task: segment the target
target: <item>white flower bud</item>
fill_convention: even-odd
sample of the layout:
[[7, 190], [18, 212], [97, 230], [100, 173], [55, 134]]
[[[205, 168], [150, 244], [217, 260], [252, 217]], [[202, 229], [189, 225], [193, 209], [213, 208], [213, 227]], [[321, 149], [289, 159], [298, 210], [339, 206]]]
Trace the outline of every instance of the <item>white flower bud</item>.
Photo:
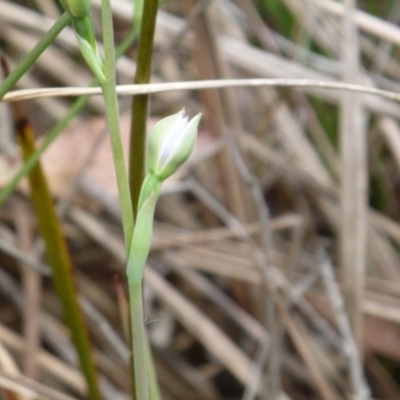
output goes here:
[[185, 115], [185, 109], [178, 113], [163, 119], [156, 124], [150, 133], [149, 144], [149, 171], [156, 176], [159, 180], [163, 181], [173, 174], [189, 157], [193, 149], [197, 135], [198, 125], [202, 114], [197, 115], [189, 121], [189, 117]]

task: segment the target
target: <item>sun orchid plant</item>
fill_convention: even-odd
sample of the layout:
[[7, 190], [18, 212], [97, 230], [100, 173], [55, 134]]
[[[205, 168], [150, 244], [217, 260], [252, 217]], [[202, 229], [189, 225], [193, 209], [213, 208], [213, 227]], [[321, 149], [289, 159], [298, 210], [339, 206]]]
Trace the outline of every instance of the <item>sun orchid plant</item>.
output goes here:
[[[144, 326], [142, 287], [144, 268], [149, 253], [152, 237], [154, 213], [161, 187], [163, 181], [173, 174], [189, 157], [193, 149], [197, 135], [197, 130], [201, 115], [200, 113], [190, 120], [184, 110], [163, 119], [156, 124], [150, 134], [148, 148], [148, 172], [142, 184], [139, 198], [137, 215], [134, 222], [132, 208], [127, 214], [127, 194], [129, 184], [126, 178], [125, 163], [119, 161], [124, 158], [121, 150], [120, 133], [117, 116], [118, 112], [115, 85], [115, 80], [110, 75], [112, 71], [106, 68], [99, 55], [94, 37], [93, 25], [88, 6], [89, 0], [77, 5], [74, 1], [63, 0], [62, 2], [71, 17], [82, 55], [102, 86], [110, 128], [111, 140], [115, 145], [113, 148], [115, 165], [120, 194], [124, 229], [128, 255], [127, 272], [129, 288], [131, 330], [132, 339], [133, 361], [134, 397], [138, 400], [147, 400], [149, 396], [149, 387], [147, 373], [148, 356], [145, 355], [148, 347]], [[107, 47], [105, 42], [105, 52]]]
[[130, 249], [127, 270], [131, 311], [132, 346], [134, 354], [134, 363], [136, 389], [139, 399], [148, 399], [146, 368], [146, 356], [144, 351], [146, 344], [143, 321], [142, 284], [144, 269], [150, 248], [152, 235], [155, 205], [159, 196], [162, 182], [170, 176], [189, 158], [195, 143], [201, 114], [197, 115], [190, 121], [183, 110], [163, 119], [156, 124], [150, 133], [148, 151], [149, 164], [148, 173], [142, 185], [139, 200], [137, 216]]

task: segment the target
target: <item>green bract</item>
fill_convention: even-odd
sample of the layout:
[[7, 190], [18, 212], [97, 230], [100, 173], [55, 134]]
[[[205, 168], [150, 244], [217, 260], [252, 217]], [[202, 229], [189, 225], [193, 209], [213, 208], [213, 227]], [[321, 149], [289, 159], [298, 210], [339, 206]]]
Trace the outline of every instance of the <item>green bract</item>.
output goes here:
[[90, 13], [84, 17], [79, 19], [73, 19], [72, 21], [79, 46], [82, 55], [94, 74], [98, 78], [100, 82], [104, 82], [103, 62], [99, 53], [96, 41], [92, 17], [91, 17]]
[[60, 2], [64, 9], [74, 18], [78, 19], [83, 18], [90, 13], [90, 0], [60, 0]]
[[131, 282], [140, 282], [143, 277], [143, 273], [147, 258], [149, 253], [152, 240], [153, 225], [154, 213], [159, 194], [161, 187], [161, 183], [158, 182], [143, 203], [136, 220], [135, 227], [129, 252], [127, 274]]
[[156, 124], [150, 133], [149, 144], [149, 171], [153, 174], [161, 181], [165, 180], [175, 172], [188, 158], [192, 152], [197, 135], [198, 125], [202, 114], [196, 115], [190, 122], [183, 109], [178, 113], [163, 119]]
[[100, 82], [104, 81], [103, 63], [98, 51], [95, 35], [92, 17], [90, 11], [90, 0], [60, 0], [61, 5], [71, 17], [72, 22], [79, 46], [82, 55], [96, 77]]

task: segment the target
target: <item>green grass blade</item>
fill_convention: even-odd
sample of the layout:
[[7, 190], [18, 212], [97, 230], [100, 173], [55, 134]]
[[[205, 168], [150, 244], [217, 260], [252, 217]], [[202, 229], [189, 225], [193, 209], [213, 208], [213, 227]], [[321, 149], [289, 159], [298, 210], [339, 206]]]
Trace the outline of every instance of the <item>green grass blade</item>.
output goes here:
[[65, 12], [55, 23], [45, 35], [41, 39], [36, 45], [29, 53], [18, 65], [9, 75], [0, 86], [0, 101], [7, 92], [11, 90], [18, 81], [32, 66], [38, 58], [43, 52], [55, 39], [62, 30], [67, 26], [70, 21], [70, 16]]
[[[39, 229], [46, 245], [46, 252], [47, 260], [52, 269], [52, 275], [54, 284], [62, 305], [64, 319], [70, 331], [88, 387], [90, 399], [97, 400], [101, 399], [97, 380], [97, 376], [86, 326], [79, 304], [77, 289], [74, 279], [72, 265], [68, 249], [48, 186], [46, 179], [40, 164], [39, 162], [30, 172], [29, 177], [32, 200]], [[34, 135], [29, 126], [27, 119], [19, 116], [17, 123], [17, 135], [23, 154], [24, 159], [28, 159], [35, 151]]]
[[132, 239], [134, 223], [133, 212], [128, 177], [123, 149], [122, 138], [119, 122], [119, 113], [118, 98], [116, 90], [115, 61], [112, 13], [110, 0], [102, 0], [102, 19], [103, 31], [104, 53], [104, 70], [105, 80], [101, 83], [106, 109], [107, 118], [110, 134], [111, 145], [114, 165], [117, 181], [118, 190], [121, 207], [122, 220], [126, 247], [128, 249]]
[[[145, 157], [146, 151], [146, 126], [148, 113], [149, 95], [141, 95], [133, 97], [131, 112], [131, 123], [129, 163], [129, 171], [130, 189], [134, 214], [136, 216], [139, 196], [142, 183], [146, 173], [145, 168], [146, 161]], [[158, 0], [147, 0], [144, 4], [138, 53], [137, 64], [137, 69], [134, 83], [143, 84], [150, 82], [152, 61], [153, 43], [156, 18], [158, 6]]]

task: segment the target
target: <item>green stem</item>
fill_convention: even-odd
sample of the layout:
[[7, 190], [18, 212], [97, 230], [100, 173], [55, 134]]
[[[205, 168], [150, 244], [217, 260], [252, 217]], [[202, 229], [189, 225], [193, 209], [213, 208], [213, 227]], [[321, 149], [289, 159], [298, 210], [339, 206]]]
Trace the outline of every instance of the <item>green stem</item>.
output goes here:
[[147, 372], [149, 380], [149, 390], [150, 400], [162, 400], [160, 388], [158, 382], [157, 373], [155, 368], [153, 356], [150, 344], [147, 336], [146, 345], [146, 352], [147, 368]]
[[[70, 331], [88, 387], [90, 399], [97, 400], [101, 399], [90, 343], [84, 319], [81, 312], [74, 280], [72, 264], [67, 246], [47, 183], [46, 179], [39, 162], [29, 175], [31, 190], [31, 195], [39, 228], [46, 245], [46, 254], [48, 262], [52, 269], [52, 276], [56, 290], [61, 301], [64, 318]], [[23, 152], [24, 159], [28, 159], [35, 149], [34, 135], [25, 122], [17, 133]]]
[[135, 400], [149, 400], [149, 396], [147, 370], [147, 360], [146, 351], [147, 347], [146, 343], [147, 339], [144, 325], [142, 285], [142, 279], [139, 281], [129, 281], [129, 291], [130, 311], [132, 342], [132, 348], [134, 356], [133, 361], [135, 385]]
[[114, 41], [111, 4], [110, 6], [110, 0], [102, 0], [102, 14], [103, 36], [105, 58], [104, 65], [104, 70], [105, 80], [101, 84], [105, 101], [107, 118], [110, 131], [111, 144], [119, 194], [122, 218], [126, 248], [129, 248], [133, 233], [134, 221], [126, 167], [123, 150], [122, 137], [119, 122], [119, 116], [118, 99], [116, 89], [115, 64]]
[[[136, 285], [142, 284], [143, 280], [143, 273], [150, 248], [153, 228], [154, 213], [161, 186], [161, 182], [157, 179], [153, 179], [150, 173], [143, 184], [140, 200], [142, 204], [135, 223], [135, 228], [129, 253], [127, 268], [127, 273], [130, 291]], [[148, 377], [149, 385], [148, 389], [151, 400], [160, 400], [161, 398], [150, 346], [146, 334], [143, 329], [144, 341], [140, 338], [140, 343], [135, 343], [136, 336], [132, 335], [132, 351], [133, 359], [132, 382], [135, 383], [133, 387], [134, 400], [142, 400], [139, 396], [139, 391], [143, 392], [143, 388], [138, 388], [137, 385], [140, 384], [142, 374], [144, 373], [142, 369], [146, 367], [146, 372]], [[134, 332], [139, 323], [137, 319], [143, 319], [143, 307], [136, 301], [130, 301], [131, 328], [131, 332]], [[137, 353], [137, 346], [146, 346]], [[145, 360], [142, 358], [144, 353], [146, 356]], [[131, 297], [134, 298], [134, 293]], [[141, 369], [138, 372], [137, 368]]]
[[22, 61], [18, 65], [3, 82], [0, 87], [0, 101], [7, 92], [11, 90], [18, 81], [35, 62], [38, 58], [43, 52], [55, 39], [62, 30], [67, 26], [70, 21], [70, 17], [68, 13], [65, 12], [55, 23], [50, 29], [40, 40], [36, 45]]
[[[132, 113], [130, 143], [129, 164], [130, 178], [130, 189], [134, 214], [136, 216], [139, 196], [141, 187], [145, 174], [146, 158], [145, 160], [146, 148], [146, 127], [148, 111], [149, 95], [138, 95], [133, 98], [131, 115]], [[151, 75], [151, 70], [153, 46], [154, 35], [158, 5], [158, 0], [146, 0], [144, 3], [143, 14], [137, 60], [137, 69], [135, 79], [135, 84], [144, 84], [149, 83]]]
[[[129, 158], [129, 183], [134, 217], [139, 213], [138, 204], [143, 181], [146, 173], [146, 127], [148, 114], [149, 100], [149, 95], [142, 95], [133, 97], [131, 112], [131, 120]], [[151, 75], [152, 57], [154, 36], [158, 6], [158, 0], [147, 0], [143, 2], [143, 13], [140, 23], [141, 27], [137, 61], [137, 69], [134, 82], [137, 84], [144, 84], [149, 83]], [[145, 359], [141, 357], [144, 351], [147, 355], [147, 371], [149, 380], [150, 396], [152, 400], [157, 400], [161, 399], [159, 388], [149, 341], [147, 338], [141, 344], [140, 352], [138, 355], [136, 348], [138, 345], [135, 341], [135, 336], [133, 336], [132, 346], [134, 361], [134, 368], [133, 375], [137, 381], [136, 385], [141, 385], [137, 377], [139, 373], [137, 369], [141, 367], [140, 374], [143, 373]], [[142, 305], [140, 311], [137, 309], [135, 303], [131, 302], [130, 306], [131, 310], [131, 315], [136, 317], [131, 322], [133, 330], [138, 318], [136, 315], [140, 312], [143, 313]], [[143, 325], [143, 315], [140, 318]], [[140, 396], [136, 400], [143, 400]], [[142, 334], [145, 335], [144, 328]], [[138, 22], [136, 18], [136, 27]]]

